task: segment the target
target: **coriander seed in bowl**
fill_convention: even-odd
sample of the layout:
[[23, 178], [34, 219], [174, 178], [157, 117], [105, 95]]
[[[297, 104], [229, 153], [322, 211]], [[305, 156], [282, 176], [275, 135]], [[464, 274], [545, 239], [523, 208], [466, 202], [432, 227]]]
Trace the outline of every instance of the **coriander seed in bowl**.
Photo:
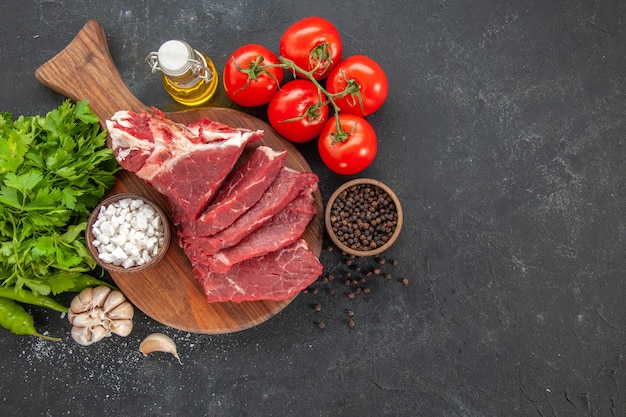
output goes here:
[[341, 186], [331, 195], [326, 206], [325, 221], [327, 231], [334, 244], [343, 251], [349, 254], [357, 256], [371, 256], [379, 254], [386, 250], [396, 241], [402, 227], [403, 215], [400, 202], [395, 193], [387, 186], [379, 181], [365, 178], [349, 181]]
[[108, 270], [127, 272], [134, 272], [146, 269], [153, 266], [163, 258], [169, 246], [171, 235], [168, 219], [162, 209], [148, 198], [137, 194], [124, 193], [111, 196], [100, 203], [92, 213], [88, 220], [86, 232], [87, 245], [94, 258], [99, 265]]

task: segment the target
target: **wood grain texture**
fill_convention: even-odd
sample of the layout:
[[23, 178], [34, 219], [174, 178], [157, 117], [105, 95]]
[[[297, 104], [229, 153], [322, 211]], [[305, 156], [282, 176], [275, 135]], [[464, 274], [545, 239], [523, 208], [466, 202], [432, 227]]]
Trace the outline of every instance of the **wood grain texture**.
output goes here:
[[[208, 303], [200, 286], [193, 276], [188, 259], [173, 237], [173, 242], [163, 261], [152, 269], [137, 273], [112, 273], [112, 278], [132, 303], [150, 317], [161, 323], [183, 331], [214, 334], [234, 332], [246, 329], [261, 323], [283, 310], [294, 298], [282, 301], [259, 301], [239, 303]], [[104, 127], [105, 120], [119, 110], [141, 111], [147, 109], [130, 91], [121, 78], [110, 55], [104, 30], [97, 21], [91, 19], [61, 52], [37, 69], [36, 77], [41, 83], [75, 101], [87, 100]], [[188, 123], [201, 118], [207, 118], [236, 127], [265, 130], [265, 134], [262, 140], [246, 148], [242, 157], [248, 157], [256, 146], [265, 145], [277, 150], [287, 150], [288, 154], [285, 165], [300, 171], [311, 171], [310, 166], [293, 145], [282, 138], [266, 123], [245, 113], [230, 109], [216, 108], [199, 108], [181, 112], [165, 113], [168, 117], [177, 122]], [[152, 199], [168, 212], [165, 202], [162, 196], [132, 173], [121, 170], [110, 194], [125, 192], [139, 193]], [[317, 190], [314, 195], [318, 212], [303, 235], [314, 255], [319, 256], [321, 252], [323, 226], [323, 207], [321, 193]]]

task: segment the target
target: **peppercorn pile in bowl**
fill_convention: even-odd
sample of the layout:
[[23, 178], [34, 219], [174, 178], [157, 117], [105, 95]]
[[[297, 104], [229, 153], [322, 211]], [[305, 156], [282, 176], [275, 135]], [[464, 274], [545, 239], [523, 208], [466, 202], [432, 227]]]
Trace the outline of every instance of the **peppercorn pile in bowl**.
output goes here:
[[334, 244], [341, 250], [349, 254], [357, 256], [372, 256], [380, 254], [391, 247], [399, 235], [403, 220], [402, 208], [399, 199], [391, 189], [380, 181], [366, 178], [362, 178], [349, 181], [342, 185], [331, 195], [326, 206], [325, 221], [327, 233]]
[[167, 217], [161, 208], [148, 198], [138, 194], [123, 193], [112, 196], [102, 201], [94, 210], [88, 220], [86, 231], [87, 246], [98, 264], [107, 270], [125, 272], [135, 272], [147, 269], [155, 265], [166, 255], [171, 239], [171, 232]]

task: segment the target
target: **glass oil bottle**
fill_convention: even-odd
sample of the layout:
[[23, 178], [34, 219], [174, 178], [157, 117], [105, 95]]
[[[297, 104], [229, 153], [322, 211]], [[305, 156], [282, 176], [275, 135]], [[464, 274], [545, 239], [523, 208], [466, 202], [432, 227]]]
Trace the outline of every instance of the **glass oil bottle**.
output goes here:
[[217, 88], [218, 78], [214, 64], [207, 55], [192, 48], [187, 42], [180, 40], [171, 40], [162, 44], [157, 52], [151, 52], [146, 58], [146, 63], [152, 68], [152, 73], [161, 72], [162, 83], [165, 89], [173, 99], [182, 104], [189, 106], [195, 106], [203, 104], [213, 96]]

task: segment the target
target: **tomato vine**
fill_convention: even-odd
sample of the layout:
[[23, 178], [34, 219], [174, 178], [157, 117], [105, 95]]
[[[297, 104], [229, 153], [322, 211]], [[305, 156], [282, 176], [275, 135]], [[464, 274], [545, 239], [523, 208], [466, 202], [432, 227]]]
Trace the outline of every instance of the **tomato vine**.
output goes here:
[[[342, 47], [337, 30], [332, 24], [324, 19], [313, 16], [295, 23], [286, 30], [280, 40], [280, 53], [276, 54], [264, 50], [263, 55], [247, 56], [248, 66], [228, 63], [224, 73], [237, 72], [240, 79], [237, 87], [225, 79], [226, 92], [241, 91], [251, 96], [255, 95], [254, 88], [244, 91], [255, 82], [267, 78], [276, 89], [264, 97], [263, 102], [255, 101], [256, 105], [268, 104], [268, 118], [273, 127], [289, 140], [296, 142], [303, 142], [312, 139], [317, 135], [330, 135], [331, 140], [319, 140], [329, 146], [347, 142], [351, 136], [357, 136], [358, 124], [370, 125], [363, 118], [378, 110], [386, 99], [388, 92], [388, 81], [382, 68], [372, 59], [363, 55], [355, 55], [342, 59]], [[311, 84], [295, 86], [290, 81], [281, 87], [281, 80], [272, 76], [289, 72], [295, 80], [303, 80]], [[358, 116], [350, 119], [354, 124], [343, 123], [339, 113]], [[366, 127], [364, 131], [376, 141], [374, 130]], [[335, 125], [331, 128], [322, 128], [321, 123]], [[314, 97], [311, 85], [317, 90], [317, 101]], [[243, 46], [253, 49], [260, 45], [252, 44]], [[329, 115], [329, 108], [335, 116], [326, 120]], [[281, 94], [283, 88], [290, 90]], [[234, 100], [239, 104], [246, 105], [240, 101]]]

